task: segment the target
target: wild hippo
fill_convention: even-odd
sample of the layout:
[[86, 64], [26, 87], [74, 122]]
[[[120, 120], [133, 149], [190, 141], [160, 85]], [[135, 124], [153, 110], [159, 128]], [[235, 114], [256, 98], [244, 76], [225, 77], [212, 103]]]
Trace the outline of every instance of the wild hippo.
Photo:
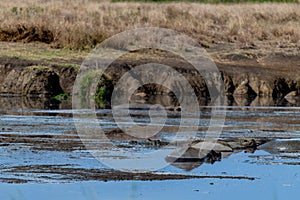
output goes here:
[[268, 142], [257, 147], [257, 149], [263, 150], [268, 152], [271, 153], [291, 152], [300, 152], [300, 138], [296, 138], [294, 139], [276, 139]]

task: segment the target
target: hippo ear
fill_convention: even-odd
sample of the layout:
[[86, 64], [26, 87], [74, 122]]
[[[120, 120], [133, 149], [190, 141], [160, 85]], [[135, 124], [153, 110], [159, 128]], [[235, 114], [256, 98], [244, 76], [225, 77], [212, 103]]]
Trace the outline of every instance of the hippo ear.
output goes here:
[[216, 142], [200, 142], [198, 143], [197, 143], [191, 146], [193, 148], [199, 149], [202, 150], [213, 150], [217, 152], [229, 152], [233, 151], [232, 148], [229, 147]]

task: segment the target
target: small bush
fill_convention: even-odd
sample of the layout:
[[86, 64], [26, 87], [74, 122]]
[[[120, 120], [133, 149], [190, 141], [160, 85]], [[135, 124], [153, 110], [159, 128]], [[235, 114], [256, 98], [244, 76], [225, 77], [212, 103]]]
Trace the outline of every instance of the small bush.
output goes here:
[[89, 70], [89, 71], [82, 75], [79, 84], [79, 96], [81, 100], [85, 105], [89, 105], [90, 100], [93, 99], [97, 107], [102, 108], [108, 107], [110, 103], [110, 99], [113, 89], [112, 83], [109, 77], [110, 76], [108, 76], [104, 74], [100, 77], [101, 71], [97, 70]]

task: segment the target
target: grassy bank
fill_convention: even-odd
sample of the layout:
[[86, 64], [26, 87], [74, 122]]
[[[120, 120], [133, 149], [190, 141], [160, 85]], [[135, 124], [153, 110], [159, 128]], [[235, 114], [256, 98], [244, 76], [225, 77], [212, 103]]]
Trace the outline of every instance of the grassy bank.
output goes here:
[[2, 0], [0, 6], [0, 41], [18, 41], [27, 42], [38, 41], [49, 44], [52, 47], [58, 48], [79, 49], [91, 49], [98, 43], [111, 36], [122, 31], [134, 28], [143, 27], [163, 27], [173, 29], [184, 33], [194, 38], [202, 44], [206, 46], [222, 42], [236, 43], [245, 46], [253, 45], [284, 46], [292, 47], [299, 46], [300, 36], [300, 4], [295, 3], [287, 4], [270, 3], [258, 4], [226, 4], [170, 3], [112, 3], [93, 0], [74, 0], [70, 1], [50, 0], [41, 1], [31, 0], [18, 0], [14, 1], [8, 0]]

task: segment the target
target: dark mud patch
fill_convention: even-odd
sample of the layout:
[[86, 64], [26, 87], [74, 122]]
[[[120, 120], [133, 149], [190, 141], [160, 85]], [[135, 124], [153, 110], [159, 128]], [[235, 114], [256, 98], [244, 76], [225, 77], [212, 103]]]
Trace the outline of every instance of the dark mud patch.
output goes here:
[[13, 184], [17, 184], [28, 183], [28, 180], [19, 179], [15, 178], [0, 178], [0, 182]]
[[78, 135], [26, 135], [6, 134], [0, 134], [0, 143], [7, 145], [22, 144], [22, 145], [31, 147], [32, 150], [39, 150], [60, 151], [69, 151], [80, 150], [85, 149], [85, 148], [80, 139]]
[[[14, 175], [23, 174], [30, 174], [35, 179], [26, 181], [31, 182], [34, 180], [44, 179], [46, 178], [51, 180], [71, 182], [76, 181], [89, 181], [93, 180], [102, 181], [113, 181], [136, 180], [148, 181], [159, 180], [171, 180], [194, 179], [218, 179], [251, 180], [255, 180], [255, 177], [239, 176], [220, 176], [198, 175], [193, 175], [171, 174], [162, 174], [146, 172], [139, 172], [135, 173], [120, 171], [105, 169], [88, 169], [80, 168], [66, 167], [66, 165], [59, 166], [59, 165], [33, 165], [29, 166], [19, 166], [4, 170], [6, 172], [10, 173]], [[23, 183], [27, 180], [12, 179], [7, 179], [7, 181], [18, 183]]]

